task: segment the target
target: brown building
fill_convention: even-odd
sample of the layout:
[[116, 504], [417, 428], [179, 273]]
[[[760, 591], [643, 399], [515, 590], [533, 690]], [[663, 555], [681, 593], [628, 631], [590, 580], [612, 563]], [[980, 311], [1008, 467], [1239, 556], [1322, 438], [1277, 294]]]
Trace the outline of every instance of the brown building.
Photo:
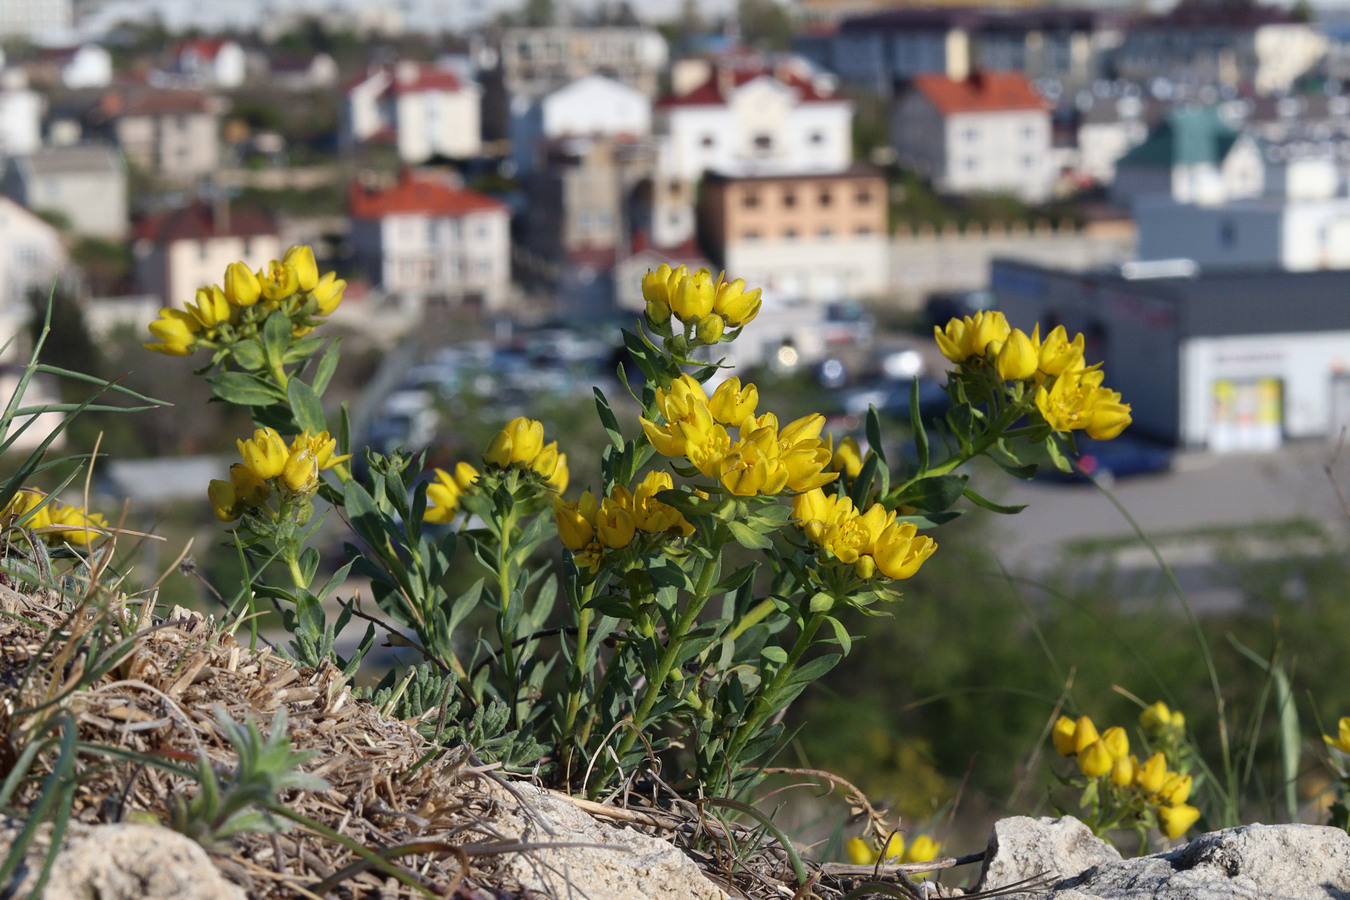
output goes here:
[[215, 172], [220, 167], [219, 108], [216, 99], [194, 91], [145, 89], [132, 91], [116, 91], [105, 94], [94, 114], [95, 126], [117, 143], [129, 163], [162, 178], [185, 183]]
[[701, 239], [710, 256], [733, 277], [740, 277], [792, 298], [822, 301], [868, 297], [884, 292], [887, 282], [887, 186], [880, 171], [859, 165], [842, 173], [744, 176], [736, 177], [710, 173], [703, 182], [699, 214]]

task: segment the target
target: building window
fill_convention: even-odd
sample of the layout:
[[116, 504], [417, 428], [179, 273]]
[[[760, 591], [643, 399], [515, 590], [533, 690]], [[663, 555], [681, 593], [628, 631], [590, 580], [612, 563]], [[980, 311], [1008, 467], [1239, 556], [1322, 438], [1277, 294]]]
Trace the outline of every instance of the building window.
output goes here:
[[198, 251], [199, 261], [206, 262], [209, 256], [208, 245], [205, 241], [198, 242]]
[[1030, 170], [1036, 168], [1036, 157], [1032, 155], [1028, 154], [1022, 157], [1023, 168]]
[[796, 239], [798, 235], [795, 228], [786, 228], [783, 233], [783, 238], [790, 241]]
[[757, 192], [746, 192], [742, 198], [742, 205], [746, 208], [756, 208], [759, 204], [759, 196]]
[[715, 144], [715, 136], [712, 134], [704, 134], [701, 140], [701, 145], [706, 148], [712, 148]]
[[759, 231], [752, 229], [743, 230], [741, 237], [745, 241], [758, 241], [760, 237]]
[[1027, 124], [1021, 130], [1022, 136], [1026, 139], [1031, 139], [1035, 137], [1036, 131], [1034, 126]]
[[979, 160], [974, 157], [964, 159], [964, 168], [970, 172], [976, 171], [979, 167]]
[[1219, 240], [1220, 246], [1226, 249], [1232, 248], [1236, 241], [1236, 230], [1232, 220], [1226, 220], [1221, 223], [1219, 231]]
[[818, 131], [814, 131], [808, 136], [811, 144], [818, 145], [824, 142], [824, 136], [822, 132]]
[[975, 142], [978, 138], [978, 130], [973, 127], [964, 128], [963, 137], [966, 142]]
[[819, 237], [823, 239], [829, 239], [833, 237], [833, 229], [826, 227], [822, 227], [819, 231]]
[[818, 197], [820, 206], [827, 207], [832, 204], [832, 193], [828, 187], [821, 187]]
[[796, 200], [795, 191], [789, 188], [784, 192], [782, 200], [784, 206], [790, 208], [796, 206]]
[[753, 141], [755, 149], [761, 151], [767, 151], [772, 149], [772, 136], [762, 133], [755, 136]]
[[867, 188], [859, 188], [855, 195], [855, 203], [859, 206], [869, 206], [872, 200], [872, 194]]
[[856, 236], [868, 236], [873, 233], [872, 229], [868, 226], [861, 226], [854, 230]]

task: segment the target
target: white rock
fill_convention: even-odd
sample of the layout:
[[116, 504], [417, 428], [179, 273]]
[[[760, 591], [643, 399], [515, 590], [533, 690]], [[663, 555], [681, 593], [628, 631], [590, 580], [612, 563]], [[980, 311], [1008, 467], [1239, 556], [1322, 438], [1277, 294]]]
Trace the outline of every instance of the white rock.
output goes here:
[[[224, 878], [201, 847], [191, 839], [169, 829], [152, 825], [118, 824], [92, 826], [70, 822], [44, 893], [46, 900], [246, 900], [245, 891]], [[44, 825], [30, 846], [17, 876], [22, 881], [4, 895], [22, 897], [30, 895], [49, 848], [50, 825]], [[22, 825], [14, 819], [0, 819], [0, 855], [6, 854]]]
[[[1101, 864], [1121, 861], [1121, 855], [1114, 847], [1094, 836], [1086, 825], [1071, 815], [1056, 819], [1048, 818], [1011, 817], [997, 822], [990, 837], [978, 890], [989, 891], [1034, 878], [1039, 882], [1053, 884]], [[1016, 900], [1043, 895], [1043, 891], [1004, 894]]]

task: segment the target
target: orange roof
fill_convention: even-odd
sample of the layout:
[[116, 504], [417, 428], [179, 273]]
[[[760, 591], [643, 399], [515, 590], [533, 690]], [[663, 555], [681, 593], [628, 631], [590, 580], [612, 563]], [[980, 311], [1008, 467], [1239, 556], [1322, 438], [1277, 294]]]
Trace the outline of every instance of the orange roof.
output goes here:
[[1014, 72], [978, 71], [965, 80], [957, 81], [943, 75], [923, 74], [915, 76], [912, 82], [914, 89], [924, 96], [943, 116], [964, 113], [995, 112], [1018, 110], [1049, 110], [1049, 104], [1024, 75]]
[[396, 186], [387, 190], [371, 190], [359, 184], [352, 184], [349, 196], [350, 215], [358, 219], [380, 219], [397, 214], [415, 213], [443, 217], [457, 217], [480, 211], [507, 211], [507, 206], [487, 195], [470, 189], [453, 187], [440, 181], [422, 179], [405, 174]]

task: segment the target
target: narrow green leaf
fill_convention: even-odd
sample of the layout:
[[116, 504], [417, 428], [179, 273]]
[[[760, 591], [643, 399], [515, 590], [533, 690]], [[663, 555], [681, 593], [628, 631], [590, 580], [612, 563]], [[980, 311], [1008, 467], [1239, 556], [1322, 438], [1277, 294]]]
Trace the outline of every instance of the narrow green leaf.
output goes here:
[[313, 378], [312, 387], [315, 394], [321, 398], [328, 386], [339, 362], [341, 337], [331, 341], [319, 361]]
[[910, 394], [910, 421], [917, 458], [917, 471], [921, 473], [927, 471], [930, 459], [930, 452], [929, 441], [920, 411], [920, 395], [918, 378], [916, 376], [912, 382]]
[[839, 644], [843, 654], [847, 655], [851, 650], [852, 637], [843, 623], [834, 617], [827, 616], [826, 620], [830, 625], [835, 633], [835, 637]]
[[965, 488], [964, 496], [979, 506], [994, 512], [1002, 514], [1016, 514], [1026, 508], [1026, 504], [1014, 505], [1004, 505], [998, 504], [980, 495], [970, 488]]
[[767, 536], [755, 531], [744, 524], [736, 521], [731, 521], [726, 523], [734, 539], [741, 545], [749, 549], [755, 549], [764, 550], [772, 547], [772, 542]]
[[326, 420], [319, 397], [310, 386], [297, 378], [291, 378], [287, 387], [287, 396], [297, 425], [303, 430], [316, 435], [327, 430]]
[[214, 393], [225, 402], [242, 406], [267, 406], [286, 399], [285, 395], [273, 385], [257, 376], [244, 372], [223, 372], [206, 378]]
[[889, 499], [888, 505], [908, 505], [928, 513], [944, 511], [949, 508], [960, 498], [968, 481], [968, 475], [950, 474], [941, 476], [923, 478]]
[[292, 323], [290, 317], [279, 311], [275, 311], [266, 319], [262, 332], [262, 345], [269, 365], [280, 365], [284, 358], [285, 352], [291, 342]]
[[621, 431], [607, 399], [598, 386], [593, 388], [597, 411], [602, 424], [612, 443], [617, 449], [622, 449], [625, 442]]

